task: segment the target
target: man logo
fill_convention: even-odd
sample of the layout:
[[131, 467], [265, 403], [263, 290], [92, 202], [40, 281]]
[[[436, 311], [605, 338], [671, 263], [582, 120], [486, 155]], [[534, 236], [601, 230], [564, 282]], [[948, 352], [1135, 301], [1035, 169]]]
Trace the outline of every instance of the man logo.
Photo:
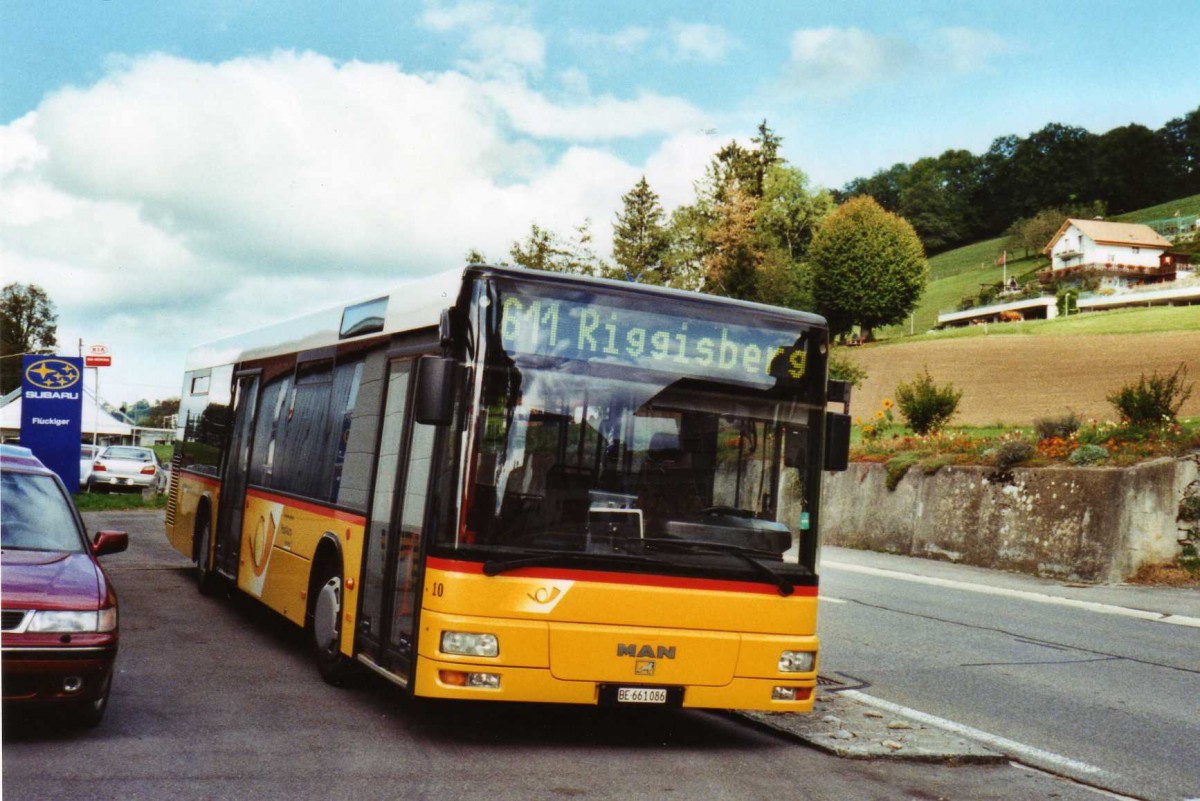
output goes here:
[[617, 657], [634, 657], [640, 659], [676, 659], [676, 646], [659, 646], [628, 644], [617, 644]]
[[635, 663], [634, 675], [643, 676], [654, 675], [656, 663], [654, 661], [644, 660], [640, 660]]
[[26, 378], [30, 384], [40, 389], [51, 390], [62, 390], [73, 386], [80, 381], [81, 375], [79, 370], [71, 363], [61, 359], [47, 358], [32, 363], [26, 370]]

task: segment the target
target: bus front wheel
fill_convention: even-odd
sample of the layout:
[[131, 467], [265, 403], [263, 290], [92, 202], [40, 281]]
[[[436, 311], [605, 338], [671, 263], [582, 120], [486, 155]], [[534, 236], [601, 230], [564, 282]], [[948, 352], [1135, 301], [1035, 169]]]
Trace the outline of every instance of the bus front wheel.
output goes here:
[[340, 652], [343, 595], [342, 578], [335, 562], [328, 560], [321, 565], [316, 584], [317, 590], [314, 601], [310, 631], [318, 669], [323, 679], [332, 685], [343, 685], [353, 673], [353, 662]]

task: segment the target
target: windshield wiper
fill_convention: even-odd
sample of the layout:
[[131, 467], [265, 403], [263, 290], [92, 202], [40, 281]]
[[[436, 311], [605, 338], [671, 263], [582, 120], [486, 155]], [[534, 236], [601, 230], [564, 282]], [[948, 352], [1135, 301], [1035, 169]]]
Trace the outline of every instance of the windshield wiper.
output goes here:
[[616, 557], [623, 561], [634, 561], [640, 564], [655, 564], [655, 560], [634, 556], [624, 553], [615, 554], [580, 552], [545, 552], [500, 560], [489, 560], [484, 562], [482, 570], [485, 576], [493, 576], [523, 567], [581, 563], [595, 564], [599, 560]]
[[730, 554], [741, 559], [776, 587], [781, 596], [787, 597], [793, 594], [794, 586], [789, 580], [758, 560], [755, 556], [774, 556], [767, 552], [726, 543], [697, 540], [691, 540], [667, 538], [642, 538], [640, 542], [652, 546], [662, 546], [680, 551], [720, 553]]

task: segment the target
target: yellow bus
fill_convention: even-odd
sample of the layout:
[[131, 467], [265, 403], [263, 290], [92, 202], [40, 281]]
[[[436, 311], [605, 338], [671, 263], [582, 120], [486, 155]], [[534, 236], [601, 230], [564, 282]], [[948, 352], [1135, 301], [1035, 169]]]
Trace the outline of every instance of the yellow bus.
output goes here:
[[[848, 386], [827, 380], [828, 327], [815, 315], [687, 292], [569, 275], [475, 265], [402, 285], [391, 292], [191, 350], [187, 359], [166, 521], [169, 542], [193, 561], [202, 593], [222, 586], [253, 597], [309, 632], [320, 674], [334, 685], [366, 667], [423, 698], [810, 711], [817, 677], [817, 571], [822, 469], [844, 469], [849, 440]], [[831, 400], [848, 404], [841, 412], [826, 409]]]

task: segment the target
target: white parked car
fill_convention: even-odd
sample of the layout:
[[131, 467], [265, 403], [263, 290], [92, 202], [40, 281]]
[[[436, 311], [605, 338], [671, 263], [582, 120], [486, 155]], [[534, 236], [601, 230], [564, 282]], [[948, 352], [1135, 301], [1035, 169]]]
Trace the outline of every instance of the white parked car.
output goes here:
[[93, 465], [94, 460], [102, 449], [97, 446], [85, 444], [81, 446], [79, 487], [81, 490], [87, 488], [89, 479], [92, 473]]
[[159, 485], [159, 475], [162, 470], [153, 449], [143, 447], [115, 445], [106, 448], [93, 460], [92, 471], [87, 484], [89, 491], [100, 489], [157, 489]]

